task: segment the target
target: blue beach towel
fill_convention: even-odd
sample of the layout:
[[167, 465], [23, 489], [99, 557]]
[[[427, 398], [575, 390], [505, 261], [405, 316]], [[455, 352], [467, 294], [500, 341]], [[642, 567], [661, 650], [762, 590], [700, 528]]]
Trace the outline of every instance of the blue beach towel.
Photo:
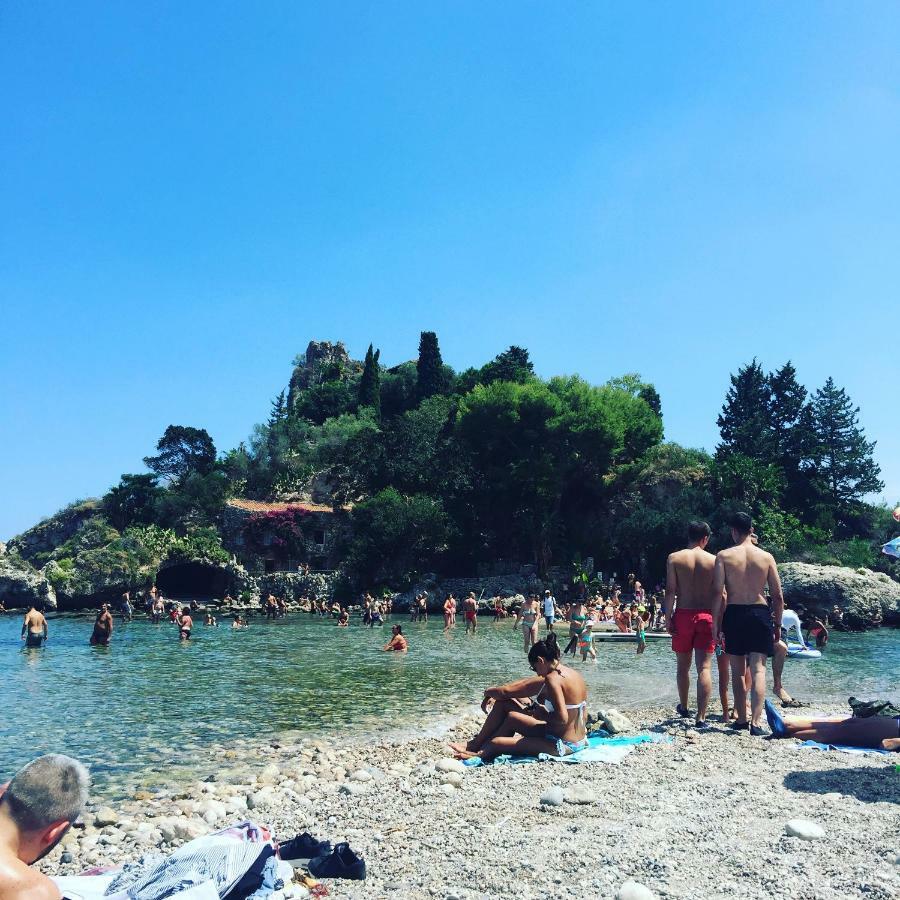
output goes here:
[[[653, 734], [641, 734], [630, 736], [619, 736], [611, 737], [606, 731], [600, 730], [588, 734], [588, 747], [565, 757], [561, 757], [549, 754], [540, 754], [536, 756], [518, 756], [502, 755], [495, 758], [491, 764], [500, 765], [531, 763], [542, 761], [548, 761], [564, 763], [584, 763], [589, 762], [618, 763], [638, 745], [644, 743], [669, 743], [672, 739], [668, 736]], [[485, 764], [479, 757], [463, 761], [466, 766], [475, 767]]]
[[807, 740], [795, 745], [796, 749], [811, 749], [825, 751], [837, 751], [857, 755], [867, 754], [892, 755], [894, 751], [872, 748], [863, 748], [851, 746], [828, 744]]

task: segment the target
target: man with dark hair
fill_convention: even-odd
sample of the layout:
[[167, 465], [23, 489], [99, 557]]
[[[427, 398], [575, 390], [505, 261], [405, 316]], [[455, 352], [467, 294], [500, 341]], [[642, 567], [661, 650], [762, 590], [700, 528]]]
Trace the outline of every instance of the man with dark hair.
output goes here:
[[[784, 602], [780, 580], [773, 556], [755, 545], [751, 517], [745, 513], [735, 513], [730, 521], [733, 546], [718, 553], [716, 557], [714, 583], [714, 596], [720, 603], [727, 591], [727, 604], [720, 621], [732, 676], [732, 684], [738, 718], [731, 727], [740, 730], [749, 730], [754, 736], [763, 735], [762, 723], [766, 684], [765, 674], [766, 658], [773, 655], [775, 642], [780, 639]], [[751, 715], [748, 723], [744, 677], [749, 658], [751, 677]], [[767, 585], [773, 602], [771, 612], [764, 594]]]
[[0, 900], [58, 900], [61, 893], [51, 880], [29, 866], [48, 854], [64, 836], [87, 802], [90, 778], [84, 766], [72, 758], [57, 753], [37, 758], [20, 770], [9, 783], [0, 787]]
[[691, 661], [693, 656], [697, 674], [697, 704], [696, 727], [707, 728], [706, 717], [712, 686], [710, 669], [712, 656], [715, 651], [715, 636], [714, 623], [718, 618], [721, 593], [715, 598], [713, 592], [713, 578], [715, 557], [705, 549], [711, 534], [709, 524], [693, 520], [688, 527], [688, 547], [668, 556], [664, 611], [667, 628], [672, 638], [672, 647], [677, 659], [677, 682], [679, 702], [675, 712], [682, 717], [689, 717], [688, 701]]
[[37, 610], [33, 603], [29, 605], [23, 620], [21, 638], [26, 641], [26, 647], [35, 648], [40, 648], [48, 637], [48, 628], [47, 621], [43, 614]]

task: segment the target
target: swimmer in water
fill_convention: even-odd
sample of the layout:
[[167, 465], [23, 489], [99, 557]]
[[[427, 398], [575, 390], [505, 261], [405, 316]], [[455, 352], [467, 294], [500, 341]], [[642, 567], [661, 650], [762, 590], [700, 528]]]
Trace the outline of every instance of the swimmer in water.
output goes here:
[[108, 604], [104, 603], [97, 615], [95, 621], [92, 634], [89, 642], [91, 645], [108, 646], [110, 642], [113, 629], [113, 619], [110, 613]]
[[470, 592], [464, 603], [465, 631], [469, 634], [470, 626], [473, 634], [477, 628], [477, 617], [478, 601], [476, 600], [474, 592]]
[[527, 654], [532, 646], [537, 642], [539, 607], [536, 595], [530, 595], [522, 604], [517, 612], [513, 626], [513, 630], [520, 626], [523, 635], [524, 651]]
[[191, 611], [189, 607], [184, 607], [179, 622], [179, 641], [185, 641], [190, 639], [193, 626], [193, 621], [191, 615]]
[[35, 608], [34, 604], [30, 604], [23, 620], [21, 638], [26, 641], [25, 646], [29, 648], [40, 648], [48, 637], [48, 628], [47, 621], [43, 614]]
[[404, 653], [408, 651], [408, 644], [406, 639], [402, 632], [402, 627], [400, 624], [392, 626], [392, 638], [383, 648], [384, 651], [393, 652], [400, 652]]

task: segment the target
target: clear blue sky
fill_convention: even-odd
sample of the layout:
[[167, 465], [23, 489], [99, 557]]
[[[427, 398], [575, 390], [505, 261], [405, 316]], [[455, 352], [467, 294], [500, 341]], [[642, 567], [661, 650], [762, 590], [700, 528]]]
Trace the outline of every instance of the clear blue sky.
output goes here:
[[206, 427], [223, 450], [245, 438], [289, 377], [292, 358], [312, 339], [343, 339], [358, 358], [373, 340], [388, 365], [414, 357], [421, 329], [437, 330], [445, 360], [459, 369], [485, 361], [513, 342], [529, 348], [541, 376], [575, 371], [595, 382], [632, 370], [657, 383], [669, 439], [712, 449], [729, 373], [756, 355], [770, 369], [791, 358], [808, 388], [832, 375], [858, 404], [887, 482], [885, 500], [900, 499], [897, 293], [900, 282], [900, 6], [881, 3], [632, 4], [568, 3], [80, 3], [7, 0], [0, 21], [0, 323], [0, 537], [9, 537], [74, 498], [101, 494], [124, 472], [135, 471], [169, 422]]

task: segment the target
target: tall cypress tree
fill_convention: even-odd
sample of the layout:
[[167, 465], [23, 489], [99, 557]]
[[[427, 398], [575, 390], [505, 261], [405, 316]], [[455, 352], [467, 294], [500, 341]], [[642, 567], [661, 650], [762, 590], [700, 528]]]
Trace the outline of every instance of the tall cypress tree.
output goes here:
[[772, 393], [769, 380], [754, 357], [751, 363], [738, 370], [738, 374], [730, 376], [731, 384], [722, 411], [717, 420], [722, 440], [717, 449], [717, 456], [721, 459], [733, 453], [738, 453], [765, 464], [773, 463], [774, 449], [772, 422]]
[[271, 403], [271, 410], [268, 422], [269, 426], [273, 427], [285, 419], [287, 414], [287, 408], [285, 390], [282, 390]]
[[854, 407], [844, 389], [836, 387], [830, 376], [823, 387], [817, 391], [811, 405], [812, 420], [817, 444], [818, 472], [833, 515], [839, 521], [845, 519], [852, 509], [866, 494], [881, 491], [885, 485], [880, 479], [880, 468], [873, 458], [875, 443], [866, 441], [863, 429], [858, 424], [859, 407]]
[[447, 381], [436, 333], [429, 331], [422, 331], [420, 338], [419, 350], [417, 362], [417, 391], [419, 399], [425, 399], [433, 395], [446, 393], [447, 387]]
[[380, 387], [380, 371], [379, 364], [380, 350], [373, 351], [373, 345], [369, 344], [365, 359], [364, 366], [358, 389], [358, 407], [369, 407], [373, 409], [378, 420], [381, 414]]

